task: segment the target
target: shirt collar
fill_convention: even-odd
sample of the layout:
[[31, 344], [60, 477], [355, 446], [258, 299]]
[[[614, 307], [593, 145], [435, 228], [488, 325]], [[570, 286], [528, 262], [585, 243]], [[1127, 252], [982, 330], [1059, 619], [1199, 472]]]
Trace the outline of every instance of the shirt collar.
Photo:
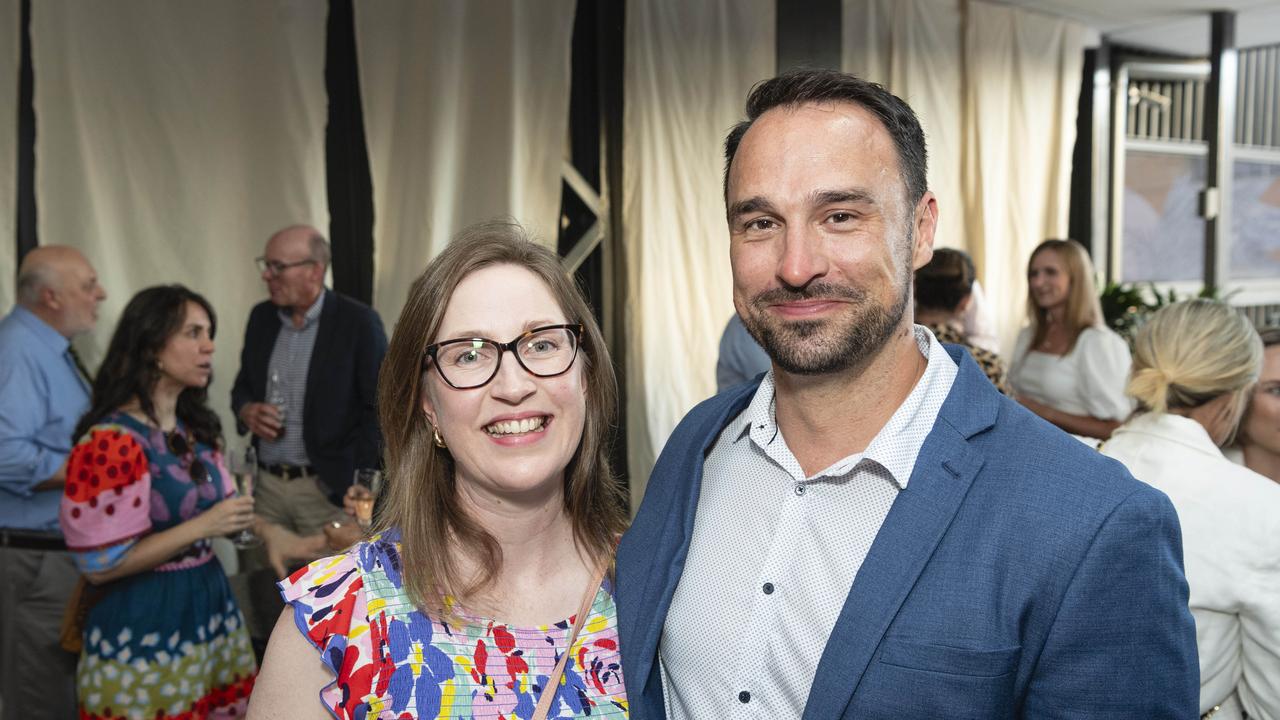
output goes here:
[[[918, 351], [928, 360], [925, 372], [904, 401], [863, 451], [844, 458], [810, 478], [843, 475], [864, 460], [875, 461], [889, 472], [900, 489], [905, 489], [924, 440], [933, 427], [920, 427], [916, 422], [927, 397], [937, 388], [948, 392], [958, 372], [957, 366], [931, 332], [925, 326], [915, 325], [913, 329]], [[748, 407], [732, 422], [734, 443], [747, 436], [768, 454], [767, 446], [777, 442], [784, 442], [776, 421], [776, 389], [772, 367], [764, 376]], [[900, 438], [908, 432], [912, 436], [903, 452]]]
[[[317, 321], [321, 313], [324, 300], [327, 291], [323, 289], [316, 299], [308, 309], [304, 315], [304, 322], [301, 328], [296, 328], [299, 330], [303, 329]], [[292, 308], [280, 308], [278, 312], [280, 319], [285, 326], [292, 328]]]
[[1136, 415], [1115, 431], [1114, 437], [1132, 433], [1154, 435], [1189, 447], [1212, 456], [1222, 455], [1222, 450], [1213, 441], [1207, 430], [1197, 421], [1191, 418], [1171, 413], [1143, 412]]
[[15, 306], [13, 313], [14, 317], [25, 327], [43, 344], [56, 353], [60, 355], [66, 352], [70, 346], [70, 341], [42, 319], [27, 309], [21, 306]]

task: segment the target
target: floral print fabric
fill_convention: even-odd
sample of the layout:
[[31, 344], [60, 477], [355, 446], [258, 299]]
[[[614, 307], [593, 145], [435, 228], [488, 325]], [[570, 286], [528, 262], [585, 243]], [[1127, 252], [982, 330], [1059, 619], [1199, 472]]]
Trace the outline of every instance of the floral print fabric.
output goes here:
[[[415, 609], [404, 590], [396, 533], [390, 533], [357, 545], [343, 554], [315, 561], [280, 584], [285, 601], [292, 605], [299, 630], [318, 648], [336, 680], [321, 692], [321, 702], [340, 720], [372, 718], [466, 720], [530, 718], [549, 676], [565, 647], [574, 617], [541, 627], [519, 628], [490, 619], [471, 617], [454, 606], [449, 621], [432, 618]], [[627, 706], [621, 668], [612, 585], [606, 580], [596, 595], [588, 617], [574, 644], [548, 718], [626, 718]]]
[[[86, 616], [83, 647], [76, 673], [80, 720], [128, 718], [142, 720], [225, 718], [243, 717], [256, 672], [256, 662], [243, 619], [221, 565], [213, 555], [211, 542], [205, 538], [191, 545], [160, 566], [101, 585], [106, 593]], [[131, 546], [148, 533], [166, 530], [199, 515], [235, 491], [217, 450], [197, 442], [193, 455], [180, 459], [169, 450], [163, 433], [124, 413], [115, 413], [90, 429], [71, 451], [60, 518], [68, 544], [83, 571], [101, 571], [117, 565]], [[205, 464], [207, 482], [194, 483], [188, 469], [193, 461]]]

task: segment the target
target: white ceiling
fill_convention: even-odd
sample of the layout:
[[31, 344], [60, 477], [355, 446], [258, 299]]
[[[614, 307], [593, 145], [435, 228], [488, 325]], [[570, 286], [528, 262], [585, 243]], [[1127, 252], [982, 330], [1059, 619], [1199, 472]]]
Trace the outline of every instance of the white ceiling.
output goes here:
[[1236, 10], [1236, 46], [1242, 48], [1280, 43], [1280, 2], [1252, 0], [1078, 0], [1001, 0], [1008, 4], [1075, 20], [1100, 32], [1110, 41], [1182, 55], [1203, 56], [1209, 52], [1209, 12], [1213, 10]]

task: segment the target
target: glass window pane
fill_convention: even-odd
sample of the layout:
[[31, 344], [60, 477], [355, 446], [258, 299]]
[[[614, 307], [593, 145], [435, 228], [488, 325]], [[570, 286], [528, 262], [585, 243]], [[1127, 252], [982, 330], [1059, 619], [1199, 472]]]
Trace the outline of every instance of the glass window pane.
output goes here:
[[1125, 282], [1201, 280], [1204, 266], [1204, 221], [1198, 214], [1198, 196], [1204, 185], [1206, 160], [1201, 156], [1130, 150], [1126, 151], [1121, 278]]
[[1232, 195], [1232, 217], [1231, 279], [1253, 279], [1257, 278], [1280, 279], [1280, 163], [1237, 161], [1234, 165], [1234, 185]]

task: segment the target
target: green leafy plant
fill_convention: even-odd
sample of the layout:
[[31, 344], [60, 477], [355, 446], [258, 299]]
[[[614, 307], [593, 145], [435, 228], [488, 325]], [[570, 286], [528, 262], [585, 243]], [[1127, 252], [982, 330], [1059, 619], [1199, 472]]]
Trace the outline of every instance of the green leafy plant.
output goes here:
[[1122, 283], [1108, 282], [1099, 295], [1099, 299], [1106, 324], [1131, 343], [1136, 332], [1151, 314], [1162, 307], [1182, 300], [1194, 297], [1214, 299], [1224, 299], [1217, 288], [1203, 287], [1199, 293], [1181, 298], [1172, 287], [1163, 293], [1152, 283]]

